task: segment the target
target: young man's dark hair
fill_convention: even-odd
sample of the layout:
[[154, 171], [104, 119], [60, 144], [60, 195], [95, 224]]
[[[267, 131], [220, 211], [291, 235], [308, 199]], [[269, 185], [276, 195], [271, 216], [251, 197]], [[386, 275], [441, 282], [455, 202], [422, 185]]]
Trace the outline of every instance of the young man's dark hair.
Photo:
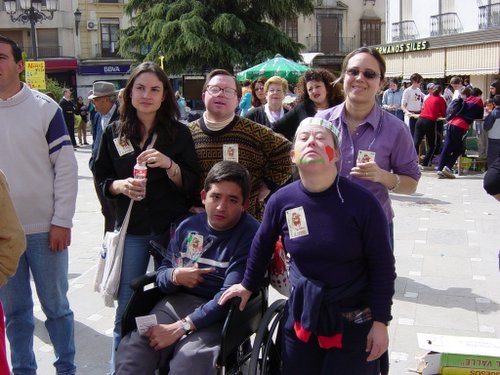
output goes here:
[[22, 51], [20, 47], [18, 46], [16, 42], [2, 35], [0, 35], [0, 43], [7, 44], [11, 46], [14, 59], [16, 63], [22, 60]]
[[475, 87], [473, 89], [472, 87], [471, 94], [473, 96], [482, 96], [482, 90], [478, 89], [480, 88]]
[[204, 187], [204, 191], [209, 191], [212, 184], [223, 181], [228, 181], [233, 182], [240, 186], [242, 193], [243, 201], [247, 200], [249, 196], [251, 188], [250, 175], [247, 169], [238, 163], [231, 161], [221, 161], [214, 165], [209, 172], [205, 180]]
[[493, 102], [497, 107], [500, 106], [500, 95], [495, 95], [493, 98]]
[[413, 73], [410, 77], [410, 81], [413, 82], [421, 82], [423, 78], [420, 74], [416, 73]]

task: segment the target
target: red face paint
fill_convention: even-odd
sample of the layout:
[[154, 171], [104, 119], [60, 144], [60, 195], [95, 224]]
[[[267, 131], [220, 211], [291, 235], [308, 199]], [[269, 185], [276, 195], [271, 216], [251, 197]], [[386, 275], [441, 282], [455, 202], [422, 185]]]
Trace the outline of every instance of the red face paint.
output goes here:
[[334, 159], [335, 153], [334, 149], [331, 146], [327, 145], [325, 146], [325, 150], [328, 156], [330, 162], [331, 161]]

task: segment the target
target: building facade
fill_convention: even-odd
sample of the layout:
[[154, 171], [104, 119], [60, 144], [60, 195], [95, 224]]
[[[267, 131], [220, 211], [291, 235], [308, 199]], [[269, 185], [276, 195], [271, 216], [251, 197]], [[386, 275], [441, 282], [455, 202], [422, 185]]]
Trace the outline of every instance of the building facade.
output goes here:
[[353, 50], [361, 46], [381, 44], [385, 42], [385, 4], [383, 0], [346, 0], [342, 1], [328, 0], [316, 0], [314, 13], [308, 17], [301, 16], [295, 19], [289, 20], [280, 25], [282, 30], [294, 40], [304, 45], [303, 56], [306, 63], [312, 66], [319, 66], [324, 67], [338, 74], [344, 57]]
[[[74, 10], [72, 1], [58, 1], [57, 11], [52, 13], [52, 19], [43, 20], [35, 24], [35, 34], [33, 39], [30, 21], [23, 22], [18, 16], [22, 13], [21, 2], [17, 0], [16, 7], [17, 11], [11, 17], [7, 12], [6, 5], [3, 0], [0, 3], [0, 34], [15, 40], [26, 53], [28, 61], [34, 59], [35, 51], [33, 40], [35, 40], [37, 59], [45, 61], [45, 68], [48, 77], [57, 81], [63, 86], [75, 89], [77, 85], [77, 77], [78, 63], [76, 57], [77, 52], [76, 48], [77, 38], [75, 34]], [[50, 11], [48, 11], [46, 0], [42, 0], [39, 11], [50, 17]]]
[[441, 80], [448, 83], [450, 77], [456, 75], [468, 78], [473, 86], [478, 87], [486, 93], [491, 82], [500, 76], [500, 0], [481, 0], [473, 1], [451, 0], [386, 0], [388, 26], [386, 30], [387, 43], [376, 46], [384, 55], [387, 65], [387, 76], [408, 79], [412, 73], [419, 73], [428, 80]]
[[[95, 81], [102, 80], [113, 82], [117, 89], [125, 85], [132, 61], [121, 58], [118, 53], [118, 31], [129, 26], [129, 19], [124, 14], [123, 6], [126, 0], [42, 0], [40, 4], [33, 2], [40, 12], [52, 19], [45, 19], [35, 24], [35, 43], [32, 37], [31, 25], [29, 21], [23, 22], [19, 17], [26, 5], [26, 0], [16, 0], [16, 12], [11, 16], [7, 12], [5, 1], [0, 0], [0, 33], [16, 41], [27, 54], [27, 60], [33, 60], [35, 56], [34, 49], [35, 44], [38, 59], [45, 62], [46, 76], [59, 82], [61, 86], [71, 88], [75, 97], [80, 96], [86, 98], [90, 89]], [[52, 1], [58, 9], [51, 14], [47, 1]], [[80, 13], [80, 20], [78, 23], [76, 13]]]
[[78, 0], [78, 8], [81, 13], [81, 19], [79, 27], [78, 50], [78, 94], [85, 97], [95, 81], [102, 80], [114, 83], [117, 89], [125, 86], [132, 61], [124, 59], [118, 54], [118, 42], [119, 30], [127, 28], [129, 24], [129, 19], [124, 13], [124, 0]]

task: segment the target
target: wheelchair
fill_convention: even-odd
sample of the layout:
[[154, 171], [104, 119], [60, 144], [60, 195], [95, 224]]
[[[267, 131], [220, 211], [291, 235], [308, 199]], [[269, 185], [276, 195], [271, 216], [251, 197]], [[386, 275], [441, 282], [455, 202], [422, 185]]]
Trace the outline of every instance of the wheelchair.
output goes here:
[[[262, 286], [250, 299], [243, 311], [238, 310], [240, 301], [237, 297], [231, 301], [228, 313], [223, 325], [221, 337], [221, 349], [217, 362], [218, 375], [239, 375], [244, 374], [255, 375], [262, 374], [277, 375], [281, 373], [281, 363], [280, 356], [281, 352], [279, 323], [284, 311], [286, 300], [282, 299], [276, 301], [268, 307], [268, 293], [267, 286]], [[133, 293], [122, 319], [122, 332], [123, 336], [137, 328], [136, 326], [135, 317], [149, 314], [159, 300], [166, 297], [155, 284], [156, 280], [156, 272], [152, 272], [134, 279], [131, 285]], [[167, 374], [169, 369], [163, 368], [159, 370], [160, 375]]]
[[[231, 301], [228, 313], [222, 328], [221, 349], [217, 362], [218, 374], [223, 375], [242, 374], [243, 365], [251, 358], [251, 337], [258, 329], [261, 321], [266, 311], [268, 303], [268, 292], [266, 287], [263, 287], [251, 297], [244, 311], [239, 311], [239, 298]], [[131, 285], [133, 293], [122, 318], [122, 335], [124, 336], [136, 328], [135, 317], [149, 314], [159, 300], [166, 297], [155, 284], [156, 280], [156, 272], [152, 272], [134, 279]], [[160, 374], [164, 374], [166, 369], [160, 369]], [[185, 288], [186, 293], [190, 291]]]

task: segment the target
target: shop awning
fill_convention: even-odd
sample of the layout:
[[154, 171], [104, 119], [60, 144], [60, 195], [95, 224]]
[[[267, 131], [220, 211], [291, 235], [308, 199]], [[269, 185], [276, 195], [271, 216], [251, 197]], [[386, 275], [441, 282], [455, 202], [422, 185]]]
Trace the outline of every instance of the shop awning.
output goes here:
[[386, 72], [385, 76], [388, 78], [393, 78], [402, 77], [404, 73], [403, 66], [404, 56], [401, 54], [392, 54], [390, 55], [385, 55], [383, 56], [386, 62]]
[[424, 79], [440, 78], [444, 78], [445, 58], [445, 53], [444, 49], [438, 49], [434, 50], [427, 50], [409, 53], [404, 53], [404, 78], [409, 79], [413, 73], [419, 73]]
[[403, 53], [384, 55], [387, 70], [386, 73], [386, 77], [402, 77], [408, 80], [413, 73], [419, 73], [424, 78], [428, 79], [444, 77], [445, 59], [445, 52], [442, 48], [438, 50], [428, 50], [409, 53]]
[[48, 71], [58, 71], [77, 70], [78, 64], [76, 59], [46, 59], [45, 62], [45, 70]]
[[447, 48], [446, 65], [445, 69], [446, 75], [494, 75], [500, 73], [500, 43], [486, 43], [482, 45], [471, 45], [451, 48]]

